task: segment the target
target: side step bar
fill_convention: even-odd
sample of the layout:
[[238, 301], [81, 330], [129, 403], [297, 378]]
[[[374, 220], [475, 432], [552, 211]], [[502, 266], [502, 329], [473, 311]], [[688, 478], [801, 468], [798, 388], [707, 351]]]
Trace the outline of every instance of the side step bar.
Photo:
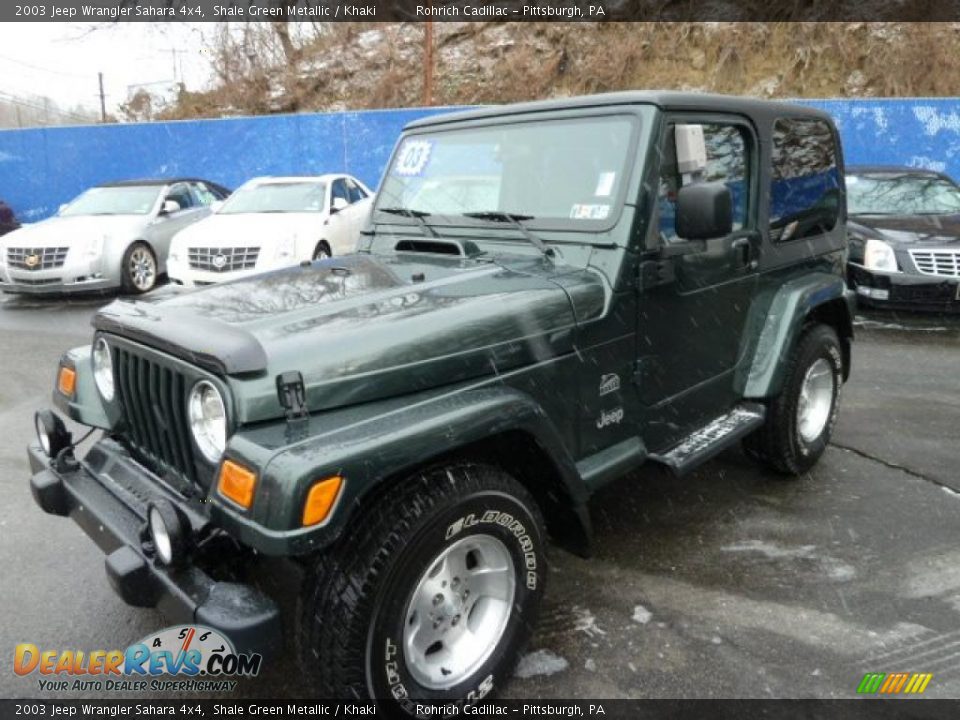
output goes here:
[[742, 403], [726, 414], [719, 417], [695, 431], [665, 453], [649, 455], [649, 459], [669, 467], [675, 475], [681, 476], [733, 445], [762, 425], [765, 419], [766, 407], [758, 403]]

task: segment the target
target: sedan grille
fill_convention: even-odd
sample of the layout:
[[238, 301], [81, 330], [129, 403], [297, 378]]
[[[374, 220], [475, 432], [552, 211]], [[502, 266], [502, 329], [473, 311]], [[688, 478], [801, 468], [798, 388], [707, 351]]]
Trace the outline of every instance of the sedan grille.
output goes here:
[[216, 272], [229, 272], [255, 268], [260, 250], [258, 247], [210, 248], [195, 247], [188, 250], [188, 260], [191, 268]]
[[26, 270], [43, 270], [63, 267], [68, 253], [69, 247], [28, 248], [24, 247], [8, 247], [7, 252], [7, 262], [9, 266]]
[[932, 251], [911, 249], [909, 252], [912, 259], [919, 272], [925, 275], [953, 278], [960, 278], [960, 250], [936, 250]]
[[122, 347], [113, 346], [115, 357], [115, 374], [120, 401], [128, 429], [127, 438], [151, 464], [166, 470], [175, 470], [190, 481], [197, 481], [186, 407], [188, 380], [182, 373]]

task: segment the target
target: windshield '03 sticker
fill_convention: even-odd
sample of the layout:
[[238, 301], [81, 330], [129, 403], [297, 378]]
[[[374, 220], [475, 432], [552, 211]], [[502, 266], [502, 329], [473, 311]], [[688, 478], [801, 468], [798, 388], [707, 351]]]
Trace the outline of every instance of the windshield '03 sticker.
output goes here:
[[394, 174], [406, 177], [419, 176], [425, 169], [429, 161], [433, 146], [431, 142], [426, 140], [406, 140], [400, 149], [397, 160], [394, 166]]
[[616, 178], [616, 173], [611, 171], [599, 173], [596, 189], [594, 194], [598, 197], [609, 197], [612, 193]]
[[608, 217], [610, 206], [605, 204], [573, 204], [569, 218], [581, 220], [601, 220]]

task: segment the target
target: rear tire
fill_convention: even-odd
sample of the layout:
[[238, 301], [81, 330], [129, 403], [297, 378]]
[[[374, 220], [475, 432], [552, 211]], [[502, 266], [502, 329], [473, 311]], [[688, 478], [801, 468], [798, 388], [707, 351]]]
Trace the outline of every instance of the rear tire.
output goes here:
[[789, 361], [781, 393], [768, 403], [767, 419], [762, 427], [743, 441], [744, 449], [748, 456], [782, 474], [796, 476], [803, 474], [814, 466], [828, 445], [836, 418], [843, 379], [843, 357], [840, 342], [834, 329], [825, 325], [812, 325], [804, 330]]
[[517, 656], [532, 631], [544, 586], [546, 562], [542, 519], [531, 497], [515, 479], [496, 467], [467, 463], [443, 466], [414, 475], [382, 495], [348, 529], [337, 545], [319, 557], [306, 575], [298, 602], [296, 638], [302, 670], [315, 684], [315, 691], [324, 697], [385, 699], [396, 703], [402, 714], [415, 716], [415, 702], [473, 703], [488, 695], [509, 677]]
[[124, 253], [121, 266], [121, 274], [122, 292], [129, 294], [141, 294], [147, 292], [156, 286], [158, 271], [156, 258], [151, 248], [145, 242], [134, 242]]

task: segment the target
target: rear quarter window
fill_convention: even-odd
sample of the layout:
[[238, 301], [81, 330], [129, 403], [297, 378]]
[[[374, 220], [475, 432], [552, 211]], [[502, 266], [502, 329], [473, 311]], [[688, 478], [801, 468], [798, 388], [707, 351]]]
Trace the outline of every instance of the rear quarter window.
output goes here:
[[772, 172], [770, 194], [770, 236], [774, 242], [796, 240], [828, 232], [835, 226], [839, 213], [842, 185], [837, 162], [837, 150], [835, 136], [828, 122], [815, 118], [782, 118], [775, 121], [772, 139]]

